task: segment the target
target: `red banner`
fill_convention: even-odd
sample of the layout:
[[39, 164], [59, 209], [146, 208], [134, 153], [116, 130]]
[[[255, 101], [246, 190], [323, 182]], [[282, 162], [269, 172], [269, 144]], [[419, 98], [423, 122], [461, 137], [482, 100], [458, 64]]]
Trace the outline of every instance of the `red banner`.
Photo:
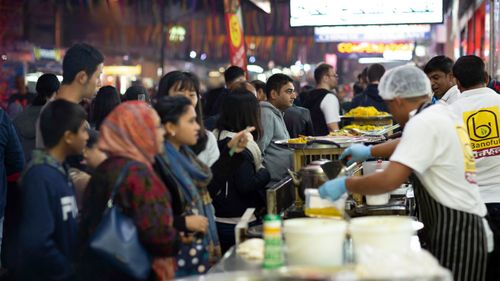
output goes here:
[[241, 11], [240, 0], [224, 0], [225, 10], [225, 15], [226, 27], [229, 45], [229, 49], [230, 59], [231, 65], [239, 66], [246, 71], [247, 69], [247, 62], [245, 44], [243, 28]]

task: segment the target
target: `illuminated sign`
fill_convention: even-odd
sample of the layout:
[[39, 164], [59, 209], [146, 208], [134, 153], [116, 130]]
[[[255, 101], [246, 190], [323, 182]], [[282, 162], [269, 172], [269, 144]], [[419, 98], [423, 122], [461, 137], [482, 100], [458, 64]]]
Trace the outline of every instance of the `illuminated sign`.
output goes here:
[[359, 26], [346, 26], [324, 27], [317, 27], [314, 29], [316, 42], [343, 42], [347, 41], [352, 42], [384, 42], [405, 41], [409, 41], [430, 39], [431, 31], [431, 26], [428, 24], [423, 24], [419, 25], [381, 25]]
[[169, 40], [172, 42], [183, 42], [185, 39], [186, 33], [186, 29], [182, 26], [175, 25], [177, 26], [172, 26], [169, 31]]
[[104, 66], [103, 69], [103, 73], [106, 75], [132, 75], [137, 76], [141, 74], [142, 72], [142, 67], [141, 65], [137, 65], [135, 66]]
[[60, 61], [62, 57], [61, 50], [57, 49], [46, 49], [35, 47], [33, 49], [33, 53], [36, 60], [45, 59]]
[[342, 42], [337, 45], [337, 49], [339, 53], [344, 54], [350, 54], [354, 53], [361, 54], [383, 54], [387, 52], [413, 52], [414, 44], [410, 43], [362, 43], [346, 42]]
[[435, 23], [439, 23], [443, 22], [443, 0], [335, 0], [290, 0], [290, 24], [292, 27], [299, 26], [318, 26], [361, 25], [402, 24]]

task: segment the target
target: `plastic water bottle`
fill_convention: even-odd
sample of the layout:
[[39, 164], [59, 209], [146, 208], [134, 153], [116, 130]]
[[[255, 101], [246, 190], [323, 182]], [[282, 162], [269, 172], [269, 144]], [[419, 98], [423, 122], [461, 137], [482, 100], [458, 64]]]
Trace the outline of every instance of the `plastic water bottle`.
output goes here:
[[281, 217], [278, 215], [273, 215], [269, 214], [264, 217], [263, 232], [264, 240], [265, 244], [264, 253], [264, 260], [263, 265], [264, 269], [273, 269], [278, 268], [284, 265], [283, 241], [282, 238], [282, 226]]

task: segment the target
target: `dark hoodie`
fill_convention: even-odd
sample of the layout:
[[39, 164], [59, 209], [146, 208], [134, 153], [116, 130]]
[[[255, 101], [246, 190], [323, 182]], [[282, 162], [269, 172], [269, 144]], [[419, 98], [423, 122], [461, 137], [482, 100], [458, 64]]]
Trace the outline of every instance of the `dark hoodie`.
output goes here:
[[29, 106], [13, 120], [13, 123], [22, 145], [25, 156], [26, 161], [29, 161], [31, 157], [31, 152], [35, 149], [36, 145], [36, 123], [41, 111], [44, 106]]
[[15, 228], [6, 242], [9, 246], [6, 253], [2, 253], [6, 260], [9, 270], [14, 273], [15, 280], [70, 280], [73, 274], [73, 267], [72, 263], [77, 245], [77, 222], [76, 218], [78, 212], [73, 185], [64, 166], [44, 151], [34, 151], [32, 161], [23, 174], [20, 183], [20, 198], [19, 215], [18, 220], [5, 223]]
[[383, 99], [380, 97], [378, 89], [378, 84], [369, 84], [363, 93], [356, 95], [353, 99], [350, 108], [363, 107], [373, 106], [379, 111], [384, 112], [388, 112], [388, 109]]
[[[257, 212], [265, 207], [265, 189], [270, 180], [270, 173], [264, 168], [256, 170], [253, 157], [249, 150], [245, 150], [230, 157], [228, 153], [221, 154], [221, 158], [211, 167], [213, 175], [214, 176], [208, 187], [216, 213], [216, 217], [229, 218], [241, 217], [247, 208], [256, 208]], [[225, 151], [230, 138], [226, 138], [218, 141], [218, 146], [221, 151]]]

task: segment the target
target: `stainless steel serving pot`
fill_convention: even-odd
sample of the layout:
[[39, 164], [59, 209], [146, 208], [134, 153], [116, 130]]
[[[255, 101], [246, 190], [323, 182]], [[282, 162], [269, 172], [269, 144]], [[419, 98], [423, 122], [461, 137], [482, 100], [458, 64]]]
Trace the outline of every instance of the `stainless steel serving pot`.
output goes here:
[[299, 187], [299, 195], [304, 201], [305, 199], [304, 190], [307, 188], [317, 188], [327, 181], [328, 181], [328, 177], [321, 166], [322, 165], [328, 162], [332, 162], [329, 160], [322, 159], [318, 160], [312, 162], [306, 166], [302, 167], [298, 173], [288, 170], [293, 180], [295, 185]]

